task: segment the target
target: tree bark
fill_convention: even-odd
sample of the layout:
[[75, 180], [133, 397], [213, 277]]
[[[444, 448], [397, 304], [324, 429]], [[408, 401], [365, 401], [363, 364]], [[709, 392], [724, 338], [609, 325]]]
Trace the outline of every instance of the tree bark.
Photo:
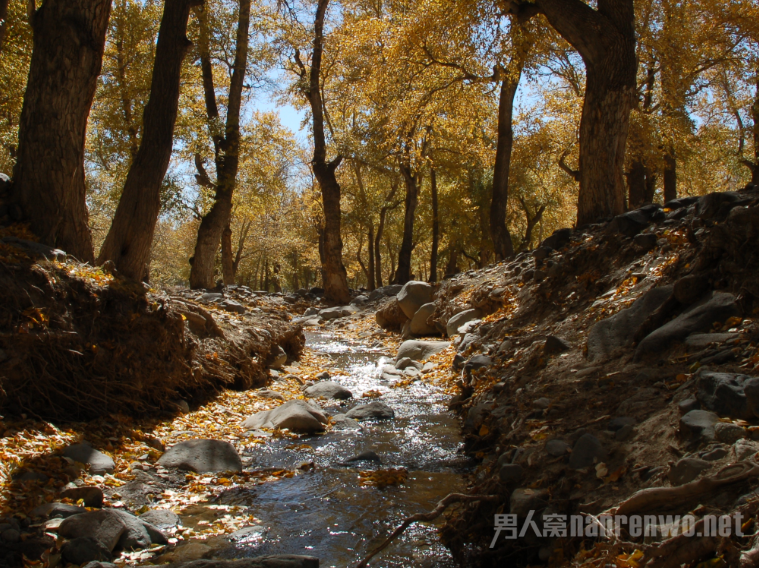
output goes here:
[[395, 284], [404, 284], [411, 279], [411, 266], [412, 252], [414, 247], [413, 238], [413, 232], [416, 208], [418, 203], [418, 197], [419, 183], [418, 174], [411, 171], [411, 167], [407, 164], [401, 164], [399, 168], [403, 176], [406, 190], [403, 235], [402, 241], [398, 256], [398, 267], [395, 274], [394, 281]]
[[127, 175], [123, 191], [110, 228], [100, 252], [97, 262], [113, 261], [120, 273], [137, 281], [147, 277], [147, 264], [152, 244], [155, 227], [161, 206], [161, 188], [170, 160], [173, 147], [174, 128], [178, 111], [178, 104], [182, 63], [191, 45], [186, 36], [187, 25], [191, 7], [202, 4], [203, 0], [166, 0], [157, 42], [150, 96], [144, 111], [142, 140]]
[[88, 220], [84, 171], [84, 153], [87, 122], [101, 68], [112, 0], [47, 0], [32, 16], [33, 49], [27, 86], [19, 126], [17, 160], [14, 172], [14, 197], [31, 229], [43, 243], [61, 248], [83, 261], [94, 261], [94, 256]]
[[0, 54], [2, 51], [2, 49], [6, 32], [6, 24], [8, 8], [9, 0], [0, 0]]
[[374, 225], [371, 219], [369, 223], [368, 236], [368, 290], [372, 291], [376, 289], [375, 283], [376, 279], [375, 274], [375, 265], [374, 242]]
[[580, 182], [577, 221], [579, 226], [624, 212], [625, 189], [623, 168], [630, 113], [636, 92], [637, 61], [635, 50], [634, 13], [633, 0], [598, 0], [596, 10], [581, 0], [536, 0], [535, 4], [521, 3], [517, 13], [521, 19], [540, 11], [545, 15], [554, 29], [579, 52], [586, 66], [586, 88], [580, 128]]
[[221, 240], [222, 260], [222, 272], [223, 282], [225, 286], [231, 285], [235, 283], [234, 258], [232, 250], [232, 229], [228, 224], [223, 231]]
[[743, 164], [750, 169], [752, 176], [751, 183], [759, 185], [759, 71], [757, 71], [755, 97], [751, 109], [753, 124], [753, 143], [754, 157], [753, 161], [745, 159], [741, 160]]
[[430, 273], [429, 282], [433, 283], [437, 282], [439, 238], [439, 234], [440, 230], [439, 225], [438, 191], [436, 170], [433, 166], [430, 173], [431, 177], [430, 183], [431, 191], [432, 217], [432, 238], [430, 262]]
[[387, 214], [391, 210], [396, 208], [400, 203], [392, 203], [398, 188], [397, 182], [393, 181], [390, 191], [385, 198], [385, 205], [381, 208], [378, 227], [374, 243], [375, 251], [375, 261], [376, 265], [375, 272], [375, 276], [377, 287], [383, 287], [381, 242], [383, 235]]
[[[217, 178], [215, 186], [214, 202], [210, 210], [203, 218], [199, 227], [190, 279], [190, 285], [193, 289], [213, 287], [215, 261], [223, 231], [229, 223], [231, 217], [233, 197], [239, 165], [240, 121], [240, 114], [244, 81], [247, 68], [251, 0], [240, 0], [234, 66], [228, 92], [227, 115], [223, 137], [217, 132], [210, 132], [214, 142]], [[218, 121], [219, 116], [214, 87], [208, 43], [207, 17], [201, 17], [200, 55], [207, 115], [209, 120], [209, 126]]]
[[669, 146], [667, 149], [664, 159], [665, 167], [663, 173], [664, 199], [665, 203], [672, 200], [677, 199], [677, 164], [674, 147]]

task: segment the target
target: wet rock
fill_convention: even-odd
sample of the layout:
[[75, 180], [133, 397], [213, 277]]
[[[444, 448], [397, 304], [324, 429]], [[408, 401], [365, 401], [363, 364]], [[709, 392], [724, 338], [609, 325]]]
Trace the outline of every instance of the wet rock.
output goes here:
[[732, 444], [738, 440], [746, 437], [746, 430], [738, 424], [718, 422], [715, 426], [715, 437], [717, 441], [727, 444]]
[[280, 370], [286, 364], [287, 360], [287, 354], [283, 348], [278, 345], [274, 350], [273, 359], [269, 366], [270, 368]]
[[406, 357], [416, 361], [423, 361], [432, 356], [444, 350], [450, 343], [446, 341], [429, 341], [409, 340], [402, 343], [399, 349], [396, 358], [396, 362]]
[[63, 452], [63, 455], [77, 462], [84, 464], [89, 465], [89, 473], [93, 475], [101, 475], [105, 473], [112, 473], [115, 469], [115, 463], [111, 457], [93, 448], [88, 443], [81, 443], [67, 447]]
[[748, 376], [729, 373], [721, 373], [708, 371], [702, 368], [698, 371], [696, 378], [697, 398], [704, 407], [720, 415], [738, 419], [749, 419], [754, 415], [749, 409], [747, 397], [744, 391], [744, 383]]
[[421, 336], [440, 335], [436, 327], [427, 323], [428, 318], [435, 312], [435, 303], [430, 302], [420, 307], [410, 320], [410, 330], [413, 335]]
[[573, 469], [583, 469], [605, 461], [607, 460], [607, 453], [600, 441], [592, 434], [586, 433], [579, 438], [574, 444], [569, 462], [569, 467]]
[[168, 468], [174, 468], [202, 473], [209, 472], [242, 471], [242, 464], [239, 456], [233, 446], [228, 442], [210, 439], [195, 439], [178, 443], [167, 450], [158, 461], [159, 465]]
[[310, 433], [323, 431], [328, 421], [326, 417], [319, 408], [303, 400], [293, 399], [274, 409], [256, 413], [245, 420], [242, 425], [248, 429], [270, 428], [275, 429], [287, 429], [297, 433]]
[[112, 552], [96, 539], [88, 536], [83, 536], [65, 542], [61, 549], [61, 554], [64, 560], [71, 563], [79, 565], [93, 561], [111, 561], [113, 558]]
[[517, 464], [505, 464], [500, 467], [499, 472], [499, 478], [501, 482], [507, 485], [511, 485], [520, 482], [524, 474], [523, 468]]
[[82, 513], [86, 511], [84, 508], [64, 503], [47, 503], [34, 508], [29, 514], [31, 518], [65, 518]]
[[553, 457], [562, 457], [566, 455], [570, 451], [570, 447], [567, 443], [562, 440], [557, 439], [553, 439], [546, 443], [545, 449], [548, 454]]
[[319, 559], [311, 556], [289, 555], [272, 555], [270, 556], [263, 556], [238, 560], [219, 560], [215, 559], [205, 560], [199, 560], [169, 564], [164, 568], [319, 568]]
[[734, 454], [737, 461], [743, 461], [752, 458], [759, 450], [759, 443], [744, 439], [739, 439], [733, 444], [732, 451]]
[[740, 310], [733, 295], [728, 293], [720, 292], [714, 292], [709, 296], [699, 302], [671, 321], [652, 332], [641, 341], [636, 349], [635, 357], [636, 361], [646, 357], [658, 355], [669, 350], [675, 342], [682, 342], [691, 334], [710, 330], [715, 322], [722, 323], [731, 317], [740, 316]]
[[509, 506], [509, 510], [510, 514], [514, 514], [521, 518], [525, 518], [532, 510], [536, 513], [543, 510], [548, 504], [547, 500], [548, 494], [546, 490], [538, 490], [526, 488], [518, 488], [513, 491], [510, 497]]
[[683, 305], [690, 305], [698, 300], [712, 289], [707, 278], [703, 276], [690, 275], [679, 279], [674, 283], [673, 292], [674, 298]]
[[347, 418], [352, 418], [359, 421], [366, 420], [371, 420], [392, 419], [395, 415], [393, 409], [384, 403], [377, 401], [370, 402], [372, 403], [355, 406], [345, 414]]
[[363, 461], [370, 461], [378, 464], [382, 464], [381, 458], [373, 451], [366, 451], [347, 459], [342, 463], [347, 464], [354, 462]]
[[181, 521], [179, 516], [170, 510], [166, 509], [155, 509], [146, 512], [139, 516], [139, 519], [152, 525], [162, 530], [181, 525]]
[[353, 397], [351, 391], [339, 384], [331, 381], [322, 381], [305, 389], [304, 393], [308, 397], [316, 398], [323, 397], [329, 399], [345, 400]]
[[549, 355], [553, 355], [565, 352], [571, 350], [571, 345], [565, 340], [557, 336], [552, 335], [547, 337], [543, 348], [544, 354]]
[[642, 233], [634, 236], [634, 244], [644, 251], [649, 251], [656, 247], [657, 243], [657, 235], [653, 233]]
[[449, 337], [459, 334], [459, 328], [469, 322], [479, 319], [482, 315], [481, 309], [476, 308], [465, 310], [456, 314], [449, 319], [446, 326], [446, 332]]
[[348, 417], [344, 414], [337, 414], [331, 417], [332, 423], [332, 430], [361, 430], [362, 428], [359, 422], [353, 419]]
[[650, 290], [633, 303], [631, 307], [620, 311], [616, 314], [599, 322], [593, 326], [589, 334], [587, 344], [588, 351], [587, 356], [589, 361], [606, 359], [619, 349], [632, 346], [633, 338], [636, 331], [650, 315], [653, 312], [663, 305], [666, 300], [672, 296], [672, 286], [664, 286]]
[[414, 315], [422, 306], [431, 302], [433, 294], [433, 287], [425, 282], [415, 281], [408, 281], [397, 294], [398, 302], [402, 310], [410, 320]]
[[74, 539], [84, 537], [92, 537], [109, 551], [113, 551], [117, 547], [124, 550], [143, 549], [148, 547], [152, 544], [166, 544], [165, 536], [155, 527], [126, 512], [113, 509], [103, 509], [103, 510], [87, 512], [67, 518], [63, 521], [58, 529], [58, 535], [68, 539]]
[[73, 487], [66, 489], [61, 493], [61, 497], [64, 498], [70, 499], [74, 502], [78, 502], [81, 499], [86, 507], [102, 508], [104, 499], [103, 491], [99, 487], [89, 486], [85, 486], [83, 487]]
[[710, 462], [696, 458], [684, 458], [671, 467], [668, 475], [670, 482], [673, 486], [677, 486], [682, 485], [694, 480], [704, 471], [709, 469], [712, 465]]
[[704, 410], [692, 410], [680, 418], [680, 432], [686, 440], [697, 440], [701, 438], [713, 440], [715, 436], [715, 424], [719, 422], [719, 418], [715, 413]]

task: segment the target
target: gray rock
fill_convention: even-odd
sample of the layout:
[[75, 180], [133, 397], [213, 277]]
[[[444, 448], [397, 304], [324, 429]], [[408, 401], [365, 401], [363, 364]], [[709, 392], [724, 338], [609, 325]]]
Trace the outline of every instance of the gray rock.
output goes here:
[[549, 398], [545, 397], [541, 397], [539, 398], [534, 400], [532, 404], [533, 407], [535, 408], [542, 409], [546, 409], [550, 407], [551, 401]]
[[337, 319], [349, 316], [358, 312], [360, 310], [354, 306], [339, 306], [337, 307], [323, 309], [319, 312], [319, 316], [324, 320], [330, 320]]
[[[479, 340], [479, 336], [475, 333], [467, 333], [463, 335], [463, 336], [457, 347], [457, 352], [462, 353], [466, 351], [472, 344]], [[460, 329], [465, 329], [467, 324]], [[476, 319], [472, 321], [477, 321]]]
[[289, 555], [269, 555], [252, 558], [248, 558], [239, 560], [221, 560], [213, 559], [188, 561], [165, 565], [165, 568], [319, 568], [319, 559], [311, 556]]
[[693, 351], [703, 349], [712, 344], [718, 344], [727, 342], [735, 339], [739, 337], [739, 334], [735, 333], [698, 333], [688, 336], [685, 341], [685, 344], [688, 349]]
[[680, 414], [685, 414], [693, 410], [700, 409], [700, 404], [695, 397], [691, 397], [686, 399], [679, 402], [678, 407]]
[[636, 420], [631, 417], [621, 416], [623, 417], [615, 417], [614, 419], [610, 420], [607, 426], [607, 429], [613, 432], [616, 432], [620, 430], [624, 427], [628, 425], [632, 426], [636, 424]]
[[35, 518], [65, 518], [85, 512], [87, 512], [85, 508], [63, 503], [46, 503], [33, 509], [29, 514], [30, 517]]
[[64, 449], [63, 455], [77, 462], [88, 465], [90, 474], [97, 475], [101, 475], [105, 473], [112, 473], [115, 469], [115, 463], [111, 457], [93, 448], [87, 443], [75, 444]]
[[568, 342], [561, 338], [557, 336], [552, 335], [547, 337], [544, 346], [543, 350], [546, 355], [552, 355], [562, 353], [570, 350], [571, 346]]
[[318, 315], [320, 310], [319, 309], [314, 307], [310, 307], [305, 311], [303, 315], [306, 316], [316, 316]]
[[474, 370], [483, 368], [488, 367], [492, 365], [492, 359], [485, 355], [476, 355], [472, 357], [465, 363], [464, 368], [466, 370]]
[[720, 415], [738, 419], [750, 419], [754, 415], [749, 409], [747, 397], [744, 391], [744, 382], [751, 377], [736, 374], [711, 372], [701, 368], [696, 375], [697, 398], [704, 407]]
[[406, 340], [412, 337], [411, 328], [411, 320], [406, 320], [403, 324], [401, 334], [401, 338], [405, 340]]
[[179, 516], [173, 512], [167, 509], [155, 509], [146, 512], [139, 516], [139, 519], [152, 525], [160, 529], [168, 529], [182, 524]]
[[205, 293], [200, 296], [199, 300], [204, 303], [210, 303], [224, 300], [223, 299], [223, 294], [219, 293]]
[[220, 305], [224, 310], [229, 311], [240, 314], [244, 314], [247, 310], [243, 305], [236, 301], [227, 299], [221, 302]]
[[74, 502], [77, 502], [81, 499], [86, 507], [100, 508], [103, 506], [104, 496], [103, 492], [99, 487], [91, 486], [85, 486], [81, 487], [74, 487], [66, 489], [61, 493], [61, 497], [70, 499]]
[[309, 397], [315, 398], [322, 397], [329, 399], [345, 400], [353, 397], [351, 391], [339, 384], [331, 381], [322, 381], [311, 386], [305, 389], [304, 394]]
[[711, 446], [704, 451], [700, 455], [701, 459], [708, 461], [715, 461], [723, 458], [728, 455], [728, 450], [721, 446]]
[[546, 443], [545, 449], [548, 454], [553, 457], [562, 457], [566, 455], [570, 451], [570, 447], [567, 443], [562, 440], [557, 439], [553, 439]]
[[513, 491], [510, 497], [510, 513], [516, 515], [521, 518], [526, 518], [530, 511], [538, 512], [544, 510], [548, 504], [547, 500], [548, 494], [546, 490], [541, 490], [525, 488], [518, 488]]
[[408, 281], [398, 293], [397, 298], [403, 312], [411, 319], [414, 315], [422, 306], [431, 302], [433, 294], [433, 287], [425, 282], [415, 281]]
[[396, 362], [395, 367], [396, 372], [405, 370], [407, 368], [412, 366], [418, 368], [422, 367], [421, 363], [415, 361], [408, 357], [404, 357]]
[[328, 420], [319, 408], [303, 400], [293, 399], [271, 410], [259, 412], [246, 419], [242, 425], [248, 429], [270, 428], [275, 429], [287, 429], [299, 433], [310, 433], [323, 431]]
[[419, 336], [440, 335], [436, 327], [427, 323], [428, 318], [435, 312], [435, 303], [431, 302], [421, 306], [414, 314], [410, 321], [410, 330], [413, 335]]
[[744, 428], [736, 424], [730, 423], [719, 422], [715, 424], [715, 437], [717, 441], [727, 444], [732, 444], [738, 440], [746, 437], [747, 433]]
[[280, 393], [276, 391], [269, 389], [262, 389], [255, 391], [255, 395], [256, 394], [265, 398], [268, 398], [276, 400], [284, 401], [285, 397]]
[[574, 444], [569, 462], [569, 467], [573, 469], [583, 469], [594, 465], [601, 462], [605, 462], [607, 458], [607, 453], [600, 441], [592, 434], [586, 433], [577, 440]]
[[702, 438], [712, 440], [715, 438], [715, 424], [719, 422], [719, 418], [715, 413], [704, 410], [692, 410], [680, 418], [680, 432], [686, 440], [696, 440]]
[[682, 485], [694, 480], [704, 471], [710, 468], [712, 464], [710, 462], [696, 458], [684, 458], [671, 467], [668, 476], [670, 481], [673, 486], [677, 486]]
[[233, 446], [228, 442], [210, 439], [194, 439], [178, 443], [167, 450], [158, 461], [159, 465], [168, 468], [174, 468], [193, 471], [199, 473], [232, 471], [237, 472], [242, 471], [242, 464], [239, 456]]
[[500, 467], [499, 474], [500, 481], [505, 484], [510, 485], [520, 482], [524, 474], [523, 468], [517, 464], [506, 464]]
[[348, 417], [344, 414], [337, 414], [332, 417], [332, 430], [363, 430], [360, 424], [358, 421]]
[[395, 360], [399, 361], [405, 357], [409, 358], [416, 361], [423, 361], [436, 354], [441, 352], [451, 344], [446, 341], [429, 341], [409, 340], [402, 343], [399, 349]]
[[588, 352], [587, 356], [589, 361], [603, 360], [610, 357], [617, 350], [632, 346], [633, 338], [636, 331], [650, 315], [662, 305], [672, 294], [672, 286], [663, 286], [649, 291], [639, 298], [628, 308], [620, 311], [616, 314], [595, 324], [590, 331], [587, 342]]
[[322, 372], [315, 376], [319, 380], [326, 380], [330, 378], [329, 372], [325, 371]]
[[403, 375], [409, 377], [414, 377], [418, 376], [422, 373], [421, 372], [417, 367], [413, 366], [410, 366], [403, 370]]
[[469, 322], [478, 319], [483, 315], [480, 309], [474, 308], [476, 309], [471, 309], [465, 310], [456, 314], [449, 319], [446, 326], [447, 335], [450, 337], [459, 333], [459, 328]]
[[648, 218], [638, 210], [625, 213], [614, 217], [607, 227], [607, 231], [611, 233], [619, 233], [628, 237], [633, 237], [639, 233], [648, 226], [649, 222]]
[[639, 360], [645, 357], [655, 356], [667, 351], [674, 343], [683, 341], [691, 334], [710, 330], [715, 322], [725, 322], [728, 318], [740, 315], [740, 310], [732, 294], [721, 292], [713, 292], [712, 294], [694, 305], [676, 318], [657, 329], [644, 338], [636, 348], [635, 359]]
[[378, 401], [374, 401], [370, 403], [356, 406], [351, 409], [345, 414], [347, 418], [352, 418], [359, 421], [366, 420], [392, 419], [395, 415], [394, 410], [384, 403]]
[[733, 445], [732, 450], [737, 461], [743, 461], [752, 457], [759, 451], [759, 443], [744, 439], [738, 439]]
[[83, 536], [65, 542], [61, 549], [61, 554], [64, 560], [77, 565], [81, 565], [93, 561], [109, 561], [114, 560], [110, 550], [93, 537]]
[[269, 366], [270, 368], [280, 370], [286, 364], [287, 360], [287, 354], [281, 346], [277, 345], [272, 355], [273, 359]]
[[381, 369], [382, 374], [394, 375], [400, 377], [402, 374], [402, 369], [397, 365], [401, 365], [403, 361], [412, 361], [408, 358], [404, 358], [404, 359], [398, 362], [395, 366], [388, 364], [383, 365]]
[[127, 550], [148, 548], [151, 544], [166, 544], [165, 536], [155, 527], [126, 512], [114, 509], [104, 509], [97, 511], [92, 511], [69, 517], [62, 522], [58, 529], [58, 535], [68, 539], [87, 537], [92, 537], [110, 551], [118, 548]]
[[351, 300], [350, 304], [353, 305], [360, 306], [365, 304], [369, 301], [369, 297], [366, 295], [360, 295], [355, 298]]

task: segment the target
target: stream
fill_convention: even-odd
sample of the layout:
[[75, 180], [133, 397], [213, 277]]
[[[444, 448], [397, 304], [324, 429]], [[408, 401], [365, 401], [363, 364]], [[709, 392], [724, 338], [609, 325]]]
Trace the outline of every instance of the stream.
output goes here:
[[[408, 515], [431, 510], [443, 496], [464, 489], [463, 475], [471, 465], [459, 450], [461, 446], [460, 426], [454, 415], [446, 410], [446, 394], [422, 380], [396, 390], [380, 379], [380, 366], [392, 361], [379, 350], [359, 341], [338, 340], [327, 334], [307, 332], [307, 347], [332, 358], [331, 379], [350, 389], [359, 403], [372, 401], [360, 398], [365, 391], [378, 390], [384, 393], [381, 399], [395, 410], [396, 419], [363, 424], [363, 430], [333, 431], [323, 435], [303, 437], [297, 440], [275, 439], [242, 457], [252, 458], [251, 469], [271, 468], [294, 469], [304, 462], [313, 462], [315, 467], [312, 471], [258, 486], [243, 500], [263, 527], [238, 541], [228, 556], [247, 557], [268, 554], [305, 554], [319, 557], [322, 567], [348, 568], [385, 539]], [[436, 526], [416, 523], [370, 564], [376, 567], [455, 567], [448, 550], [438, 541]], [[407, 468], [409, 475], [405, 484], [381, 489], [359, 485], [358, 471], [378, 468]], [[383, 461], [380, 465], [365, 461], [341, 465], [346, 460], [368, 450], [376, 452]], [[336, 403], [325, 408], [333, 415], [341, 410]], [[349, 402], [343, 413], [355, 403]]]

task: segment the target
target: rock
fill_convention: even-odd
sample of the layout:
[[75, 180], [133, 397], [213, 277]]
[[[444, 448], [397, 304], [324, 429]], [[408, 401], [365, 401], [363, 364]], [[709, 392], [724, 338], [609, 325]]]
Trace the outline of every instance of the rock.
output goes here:
[[360, 306], [365, 304], [369, 301], [369, 297], [366, 295], [360, 295], [355, 298], [351, 300], [350, 304], [353, 305]]
[[380, 457], [373, 451], [366, 451], [345, 460], [343, 463], [346, 464], [359, 461], [369, 461], [374, 462], [379, 464], [382, 463]]
[[329, 372], [325, 371], [322, 372], [316, 375], [316, 379], [321, 380], [326, 380], [330, 378]]
[[544, 346], [543, 350], [546, 355], [552, 355], [562, 353], [570, 350], [571, 346], [568, 342], [561, 338], [557, 336], [552, 335], [547, 337]]
[[733, 295], [728, 293], [720, 292], [714, 292], [703, 300], [697, 303], [680, 315], [651, 333], [640, 342], [636, 350], [635, 359], [639, 360], [643, 358], [658, 355], [668, 350], [674, 342], [682, 341], [691, 334], [711, 330], [715, 322], [722, 323], [731, 317], [740, 316], [740, 310]]
[[414, 315], [422, 306], [431, 302], [433, 294], [433, 287], [428, 283], [417, 281], [408, 281], [402, 288], [397, 295], [398, 302], [402, 310], [410, 320]]
[[701, 298], [712, 289], [707, 278], [703, 276], [690, 275], [682, 278], [675, 282], [673, 289], [673, 294], [676, 300], [682, 304], [687, 306], [692, 304]]
[[672, 286], [664, 286], [650, 290], [639, 298], [628, 308], [620, 311], [616, 314], [597, 323], [593, 326], [589, 334], [587, 344], [588, 351], [587, 356], [589, 361], [602, 360], [608, 358], [619, 349], [632, 346], [633, 338], [636, 331], [651, 314], [660, 307], [672, 294]]
[[753, 457], [759, 450], [759, 443], [743, 439], [738, 439], [733, 445], [732, 450], [737, 461], [743, 461]]
[[716, 461], [723, 458], [728, 455], [728, 450], [722, 446], [711, 446], [704, 451], [700, 456], [702, 460], [709, 461]]
[[354, 306], [340, 306], [336, 307], [323, 309], [319, 311], [319, 316], [324, 320], [330, 320], [337, 319], [349, 316], [359, 311], [359, 309]]
[[741, 200], [741, 196], [736, 192], [714, 192], [700, 197], [697, 203], [697, 208], [696, 210], [698, 218], [710, 220], [715, 219], [723, 219], [727, 216], [727, 212], [739, 201]]
[[319, 314], [319, 309], [318, 309], [314, 307], [310, 307], [305, 311], [303, 315], [306, 316], [315, 316]]
[[738, 440], [746, 437], [746, 429], [736, 424], [719, 422], [715, 424], [715, 437], [717, 441], [727, 444], [732, 444]]
[[242, 425], [248, 429], [270, 428], [275, 429], [287, 429], [297, 433], [310, 433], [323, 431], [328, 420], [319, 408], [303, 400], [293, 399], [274, 409], [256, 413], [245, 420]]
[[393, 419], [395, 415], [394, 410], [384, 403], [378, 401], [374, 401], [367, 404], [358, 405], [349, 410], [344, 416], [360, 421], [367, 420]]
[[697, 399], [693, 397], [678, 402], [678, 408], [681, 415], [688, 413], [692, 410], [696, 410], [701, 408], [701, 406]]
[[396, 362], [406, 357], [416, 361], [423, 361], [432, 356], [442, 351], [451, 344], [446, 341], [429, 341], [409, 340], [402, 343], [396, 356]]
[[409, 377], [415, 377], [419, 376], [422, 372], [416, 367], [414, 366], [410, 366], [403, 370], [403, 375]]
[[405, 340], [409, 339], [412, 337], [411, 328], [411, 320], [407, 320], [403, 325], [401, 332], [401, 338]]
[[664, 207], [668, 209], [673, 210], [684, 208], [694, 204], [699, 200], [699, 197], [695, 196], [693, 197], [688, 197], [671, 200], [664, 204]]
[[272, 355], [273, 359], [269, 366], [270, 368], [280, 370], [286, 364], [287, 360], [287, 354], [281, 346], [277, 345]]
[[517, 464], [504, 464], [499, 471], [499, 476], [501, 483], [509, 485], [518, 483], [523, 478], [524, 472], [522, 467]]
[[81, 565], [93, 561], [109, 561], [114, 560], [110, 550], [94, 538], [87, 536], [83, 536], [66, 541], [61, 548], [61, 554], [64, 560], [74, 564]]
[[[457, 347], [457, 352], [462, 353], [467, 350], [470, 346], [480, 339], [478, 335], [474, 333], [466, 333], [461, 340]], [[461, 329], [465, 329], [467, 324], [465, 324]]]
[[657, 235], [653, 233], [643, 233], [637, 234], [634, 238], [634, 244], [640, 248], [645, 251], [649, 251], [656, 247], [657, 243]]
[[39, 518], [43, 517], [50, 518], [65, 518], [82, 513], [87, 511], [84, 508], [64, 503], [47, 503], [34, 508], [28, 515], [33, 518]]
[[[164, 568], [319, 568], [319, 559], [311, 556], [289, 555], [272, 555], [238, 560], [220, 560], [214, 559], [175, 563], [167, 565]], [[178, 549], [175, 553], [188, 546], [186, 545]], [[210, 547], [205, 546], [211, 551]]]
[[362, 428], [359, 422], [353, 419], [348, 417], [344, 414], [337, 414], [331, 417], [332, 423], [332, 430], [361, 430]]
[[688, 336], [685, 341], [685, 344], [688, 349], [692, 351], [700, 350], [705, 348], [712, 344], [726, 343], [739, 337], [739, 334], [735, 333], [696, 333]]
[[548, 504], [546, 500], [548, 494], [546, 490], [540, 490], [525, 488], [518, 488], [513, 491], [509, 501], [510, 507], [509, 512], [516, 515], [521, 518], [525, 518], [532, 510], [536, 513], [543, 510]]
[[276, 391], [269, 389], [262, 389], [254, 392], [256, 394], [262, 397], [276, 400], [285, 401], [285, 397], [280, 393]]
[[42, 483], [46, 483], [50, 478], [44, 473], [33, 470], [22, 470], [12, 476], [13, 480], [18, 481], [24, 482], [31, 481], [37, 481]]
[[623, 417], [616, 417], [608, 422], [607, 429], [613, 432], [617, 432], [626, 426], [631, 425], [631, 426], [636, 424], [636, 420], [631, 417], [621, 416]]
[[416, 312], [411, 319], [410, 328], [411, 334], [419, 336], [439, 335], [437, 328], [427, 323], [428, 318], [435, 312], [435, 303], [430, 302], [421, 306]]
[[680, 418], [680, 432], [686, 440], [696, 440], [700, 438], [711, 440], [715, 439], [715, 424], [719, 422], [719, 418], [715, 413], [704, 410], [692, 410]]
[[737, 419], [750, 419], [753, 414], [749, 409], [747, 397], [744, 391], [744, 383], [748, 376], [735, 374], [711, 372], [701, 368], [696, 375], [696, 381], [697, 397], [699, 401], [705, 408], [714, 412], [721, 416], [725, 416]]
[[391, 330], [397, 330], [402, 328], [403, 326], [409, 319], [404, 312], [396, 299], [394, 299], [387, 303], [375, 313], [375, 318], [377, 323], [381, 328]]
[[91, 561], [84, 566], [84, 568], [118, 568], [115, 564], [108, 562], [95, 561]]
[[93, 475], [101, 475], [105, 473], [113, 473], [115, 469], [115, 463], [111, 457], [93, 448], [87, 443], [75, 444], [64, 449], [63, 455], [77, 462], [84, 464], [89, 465], [89, 473]]
[[170, 510], [166, 509], [155, 509], [146, 512], [139, 516], [139, 519], [152, 525], [160, 529], [168, 529], [182, 524], [179, 516]]
[[102, 508], [104, 499], [103, 491], [99, 487], [91, 486], [86, 486], [82, 487], [75, 487], [66, 489], [61, 493], [61, 497], [70, 499], [76, 503], [81, 499], [86, 507]]
[[345, 400], [353, 397], [351, 391], [339, 384], [331, 381], [324, 381], [313, 385], [305, 389], [304, 394], [308, 397], [316, 398], [321, 397], [329, 399]]
[[607, 460], [607, 453], [600, 441], [592, 434], [586, 433], [579, 438], [574, 444], [569, 462], [569, 467], [573, 469], [583, 469], [605, 461]]
[[673, 486], [677, 486], [682, 485], [694, 480], [704, 471], [710, 468], [712, 464], [710, 462], [696, 458], [684, 458], [671, 467], [668, 476], [670, 481]]
[[565, 246], [571, 242], [572, 229], [567, 228], [557, 230], [550, 236], [541, 243], [541, 247], [545, 247], [556, 250], [562, 249]]
[[398, 360], [395, 366], [395, 371], [397, 372], [413, 366], [419, 368], [422, 366], [420, 362], [415, 361], [408, 357], [405, 357], [399, 360]]
[[743, 381], [743, 390], [746, 397], [746, 401], [749, 412], [755, 416], [759, 416], [759, 378], [755, 377], [745, 377]]
[[211, 472], [242, 471], [242, 463], [233, 445], [228, 442], [210, 439], [194, 439], [178, 443], [167, 450], [158, 461], [159, 465], [168, 468], [174, 468], [202, 473]]
[[476, 355], [472, 357], [465, 363], [464, 368], [465, 371], [469, 371], [478, 369], [488, 367], [492, 364], [492, 359], [485, 355]]
[[478, 319], [482, 316], [481, 310], [477, 308], [473, 309], [465, 310], [456, 314], [449, 319], [446, 326], [447, 335], [450, 337], [459, 333], [459, 328], [469, 322]]
[[542, 410], [549, 408], [551, 401], [549, 398], [545, 397], [541, 397], [539, 398], [534, 400], [532, 404], [533, 408], [544, 409]]
[[618, 233], [628, 237], [633, 237], [639, 233], [648, 226], [649, 220], [644, 214], [639, 211], [629, 211], [613, 218], [611, 222], [607, 225], [606, 230], [611, 233]]
[[127, 550], [148, 548], [151, 544], [166, 544], [165, 536], [155, 527], [126, 512], [114, 509], [104, 509], [97, 511], [92, 511], [76, 515], [65, 519], [58, 528], [58, 535], [68, 539], [74, 539], [88, 536], [93, 538], [108, 550], [113, 551], [116, 547]]
[[536, 282], [540, 282], [544, 280], [547, 276], [547, 272], [545, 270], [539, 269], [535, 269], [533, 272], [533, 280]]
[[570, 446], [565, 442], [561, 440], [557, 439], [553, 439], [546, 443], [545, 449], [548, 454], [553, 457], [561, 457], [566, 455], [570, 450]]
[[11, 236], [0, 238], [0, 243], [20, 249], [31, 257], [41, 257], [47, 260], [53, 260], [64, 261], [66, 258], [66, 252], [40, 243]]
[[223, 294], [219, 293], [205, 293], [200, 296], [199, 300], [204, 303], [209, 303], [221, 301], [224, 299]]
[[549, 257], [553, 249], [549, 247], [543, 246], [539, 246], [541, 247], [536, 248], [533, 253], [533, 257], [538, 264]]
[[21, 535], [20, 531], [13, 528], [6, 528], [0, 532], [0, 540], [11, 543], [18, 543], [21, 539]]
[[220, 305], [224, 310], [234, 312], [239, 314], [243, 314], [247, 311], [245, 307], [237, 301], [227, 299], [221, 302]]
[[633, 435], [634, 431], [634, 426], [631, 424], [627, 424], [618, 430], [615, 434], [615, 440], [622, 442], [626, 441]]
[[[381, 371], [382, 374], [393, 375], [399, 377], [403, 374], [400, 366], [406, 361], [413, 363], [410, 358], [404, 358], [395, 365], [386, 364], [382, 366]], [[403, 368], [410, 365], [409, 364], [405, 364]]]
[[179, 411], [185, 414], [189, 413], [190, 411], [189, 403], [185, 400], [179, 400], [175, 402], [175, 404]]

